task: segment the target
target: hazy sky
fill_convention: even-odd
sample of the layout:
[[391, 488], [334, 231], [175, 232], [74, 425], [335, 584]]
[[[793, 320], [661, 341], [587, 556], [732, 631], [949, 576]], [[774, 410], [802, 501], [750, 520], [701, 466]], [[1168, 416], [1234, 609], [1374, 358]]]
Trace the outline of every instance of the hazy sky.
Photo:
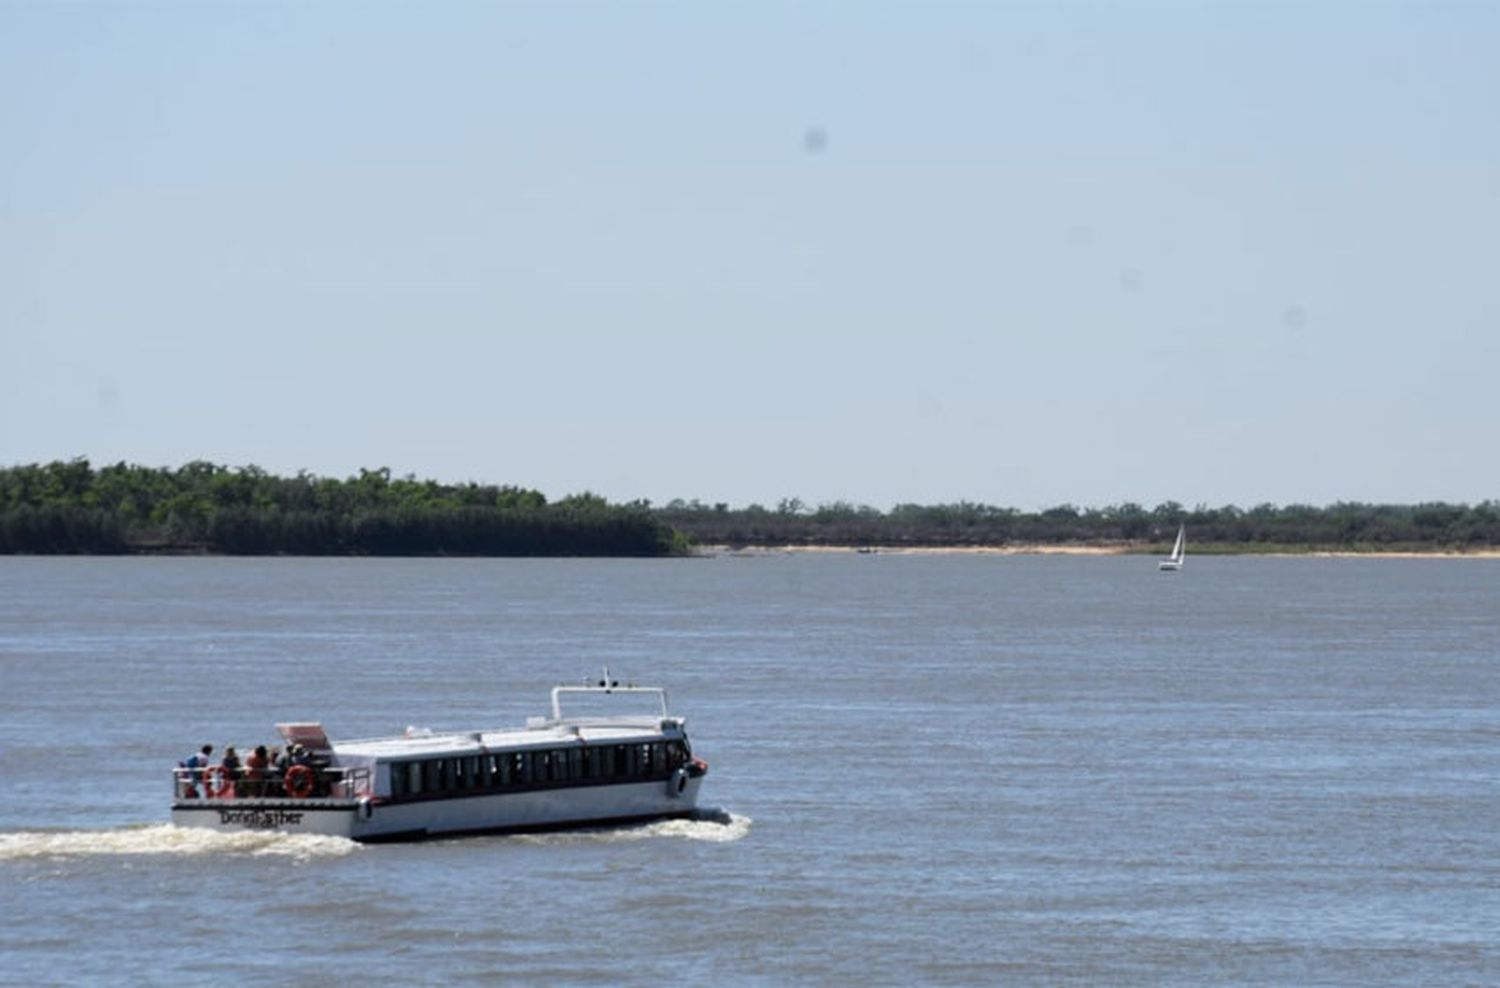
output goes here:
[[1007, 505], [1476, 500], [1500, 497], [1496, 381], [1500, 363], [1500, 3], [448, 4], [0, 3], [0, 464], [82, 457], [174, 466], [191, 459], [345, 477], [362, 466], [628, 500], [934, 502], [967, 499]]

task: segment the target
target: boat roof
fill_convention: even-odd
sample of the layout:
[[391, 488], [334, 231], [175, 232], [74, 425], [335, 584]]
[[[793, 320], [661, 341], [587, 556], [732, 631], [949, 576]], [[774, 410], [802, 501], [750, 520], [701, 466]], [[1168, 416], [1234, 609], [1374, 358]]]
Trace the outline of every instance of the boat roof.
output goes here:
[[438, 733], [416, 732], [389, 737], [333, 742], [331, 751], [337, 755], [389, 758], [412, 757], [424, 755], [477, 753], [486, 750], [549, 747], [571, 743], [618, 743], [655, 740], [680, 733], [682, 722], [681, 718], [611, 718], [578, 722], [552, 722], [528, 728]]
[[[490, 750], [509, 750], [559, 746], [571, 743], [619, 743], [649, 741], [682, 735], [685, 718], [668, 715], [665, 690], [654, 687], [640, 687], [610, 679], [607, 667], [603, 679], [580, 686], [560, 685], [552, 689], [551, 717], [530, 717], [525, 727], [458, 732], [434, 732], [424, 729], [409, 728], [402, 735], [331, 742], [325, 749], [337, 756], [389, 759], [450, 754], [470, 754]], [[647, 694], [659, 702], [660, 714], [599, 715], [564, 717], [560, 708], [563, 695]], [[287, 725], [305, 734], [322, 733], [319, 724]]]

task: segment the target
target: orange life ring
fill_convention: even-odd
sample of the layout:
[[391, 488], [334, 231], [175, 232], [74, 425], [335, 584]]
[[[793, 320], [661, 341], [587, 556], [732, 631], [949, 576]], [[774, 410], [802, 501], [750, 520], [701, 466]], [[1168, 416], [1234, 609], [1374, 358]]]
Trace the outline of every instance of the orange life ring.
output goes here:
[[215, 765], [206, 770], [204, 777], [205, 791], [210, 798], [225, 798], [233, 793], [233, 782], [227, 769], [222, 765]]
[[295, 765], [290, 768], [285, 776], [284, 787], [288, 796], [299, 799], [311, 796], [314, 786], [314, 775], [312, 769], [305, 765]]

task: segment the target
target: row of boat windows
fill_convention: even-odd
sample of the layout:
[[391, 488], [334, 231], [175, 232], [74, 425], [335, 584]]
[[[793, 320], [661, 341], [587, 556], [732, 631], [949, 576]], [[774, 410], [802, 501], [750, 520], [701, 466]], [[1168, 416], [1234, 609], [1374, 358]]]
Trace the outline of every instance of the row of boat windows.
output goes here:
[[564, 748], [508, 752], [396, 762], [390, 765], [391, 797], [498, 789], [508, 787], [609, 780], [664, 779], [690, 759], [690, 752], [682, 740], [612, 745], [581, 745]]

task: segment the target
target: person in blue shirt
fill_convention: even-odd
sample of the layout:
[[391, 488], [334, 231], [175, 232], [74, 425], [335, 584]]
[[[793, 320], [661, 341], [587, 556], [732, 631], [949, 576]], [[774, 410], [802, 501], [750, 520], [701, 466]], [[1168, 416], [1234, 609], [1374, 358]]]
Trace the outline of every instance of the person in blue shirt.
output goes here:
[[210, 744], [204, 744], [198, 753], [191, 756], [182, 764], [188, 771], [189, 786], [185, 796], [189, 798], [194, 798], [198, 796], [198, 788], [202, 781], [201, 770], [208, 768], [211, 763], [211, 755], [214, 747]]

